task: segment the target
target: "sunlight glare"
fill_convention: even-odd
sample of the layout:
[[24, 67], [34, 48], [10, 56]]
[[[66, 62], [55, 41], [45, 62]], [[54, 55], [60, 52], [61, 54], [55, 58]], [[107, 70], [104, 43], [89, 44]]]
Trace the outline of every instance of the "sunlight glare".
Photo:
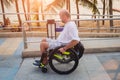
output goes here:
[[44, 0], [45, 3], [48, 4], [54, 1], [55, 0]]

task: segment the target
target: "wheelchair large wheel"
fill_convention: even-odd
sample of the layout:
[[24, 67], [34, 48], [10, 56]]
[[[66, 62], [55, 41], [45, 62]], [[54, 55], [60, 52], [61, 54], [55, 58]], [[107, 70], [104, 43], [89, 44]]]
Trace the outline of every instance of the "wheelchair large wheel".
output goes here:
[[83, 55], [85, 49], [82, 43], [79, 42], [75, 47], [74, 45], [74, 50], [75, 50], [78, 56], [78, 60], [79, 58], [80, 60]]
[[54, 51], [53, 52], [50, 56], [49, 60], [49, 64], [52, 70], [59, 74], [68, 74], [72, 72], [77, 68], [79, 61], [78, 57], [75, 52], [71, 49], [70, 51], [70, 49], [66, 51], [68, 54], [64, 54], [59, 52], [58, 49]]

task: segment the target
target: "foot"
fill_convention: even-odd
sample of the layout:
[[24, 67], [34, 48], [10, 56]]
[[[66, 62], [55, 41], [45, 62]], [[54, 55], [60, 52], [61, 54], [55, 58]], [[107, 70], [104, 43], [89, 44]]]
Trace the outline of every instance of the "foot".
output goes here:
[[40, 63], [40, 60], [35, 60], [36, 63]]
[[40, 63], [35, 62], [34, 64], [33, 62], [33, 65], [38, 66], [41, 68], [45, 67], [45, 65], [39, 62]]
[[35, 62], [34, 64], [33, 62], [33, 65], [38, 66], [40, 66], [40, 61], [39, 63]]

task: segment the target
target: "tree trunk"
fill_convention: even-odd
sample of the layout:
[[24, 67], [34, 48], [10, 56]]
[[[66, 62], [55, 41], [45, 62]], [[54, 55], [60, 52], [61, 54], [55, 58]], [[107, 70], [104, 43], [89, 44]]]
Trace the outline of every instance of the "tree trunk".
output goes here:
[[[105, 0], [103, 2], [103, 19], [106, 17], [104, 16], [105, 14]], [[102, 22], [102, 25], [104, 25], [104, 19]]]
[[[18, 4], [18, 0], [15, 0], [16, 10], [16, 11], [18, 14], [17, 15], [19, 23], [19, 27], [23, 26], [22, 25], [22, 24], [19, 12]], [[21, 31], [21, 28], [19, 28], [19, 31]]]
[[66, 7], [69, 12], [70, 12], [70, 0], [66, 0]]
[[43, 12], [44, 14], [43, 9], [43, 1], [41, 0], [41, 7], [42, 19], [43, 21], [45, 19], [44, 16]]
[[25, 19], [27, 22], [28, 19], [27, 18], [26, 11], [24, 3], [24, 0], [22, 0], [22, 4], [24, 12]]
[[[31, 1], [27, 0], [27, 19], [29, 22], [30, 18], [30, 2]], [[30, 28], [31, 23], [27, 23], [29, 26], [29, 30], [31, 30], [31, 26]]]
[[[37, 22], [38, 20], [39, 21], [39, 14], [36, 14], [36, 16]], [[39, 22], [36, 24], [38, 25], [36, 26], [40, 26]], [[39, 13], [39, 10], [36, 12]]]
[[[77, 19], [79, 19], [79, 11], [78, 0], [76, 0], [76, 5], [77, 15]], [[79, 28], [80, 24], [79, 21], [77, 21], [77, 25]]]
[[[112, 17], [113, 13], [112, 9], [113, 5], [112, 0], [109, 0], [109, 9], [110, 17], [108, 18], [113, 18], [113, 15]], [[112, 27], [113, 29], [113, 20], [110, 20], [110, 29], [111, 33], [113, 31]]]
[[27, 19], [30, 20], [30, 13], [29, 15], [30, 11], [30, 2], [31, 1], [27, 0], [27, 11], [28, 15], [27, 13]]
[[[37, 10], [36, 11], [37, 14], [38, 13], [37, 15], [36, 13], [36, 16], [37, 21], [38, 21], [39, 21], [39, 9], [39, 5], [37, 5]], [[40, 26], [39, 22], [38, 23], [37, 24], [37, 26]], [[39, 3], [38, 0], [37, 3]], [[43, 0], [41, 0], [41, 1], [42, 1]], [[43, 15], [43, 17], [44, 17], [44, 16]]]
[[[39, 21], [39, 4], [38, 0], [35, 0], [31, 3], [36, 5], [31, 5], [31, 12], [32, 12], [36, 13], [32, 15], [34, 21], [35, 20]], [[39, 22], [35, 22], [36, 27], [37, 26], [41, 26], [39, 24]]]
[[[3, 0], [1, 0], [1, 1], [2, 13], [5, 13], [3, 2]], [[5, 14], [3, 14], [3, 21], [4, 25], [3, 23], [4, 27], [6, 25], [5, 20]]]

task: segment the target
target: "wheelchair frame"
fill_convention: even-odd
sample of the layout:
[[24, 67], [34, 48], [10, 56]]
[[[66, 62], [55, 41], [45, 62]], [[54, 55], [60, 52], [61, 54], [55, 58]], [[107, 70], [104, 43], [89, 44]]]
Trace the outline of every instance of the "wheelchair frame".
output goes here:
[[[47, 57], [49, 57], [49, 58], [48, 62], [50, 66], [53, 71], [59, 74], [67, 74], [71, 73], [77, 68], [79, 61], [79, 60], [83, 55], [84, 51], [84, 47], [82, 43], [81, 45], [80, 41], [79, 43], [72, 48], [71, 48], [67, 50], [63, 53], [62, 54], [59, 50], [58, 52], [58, 49], [65, 46], [61, 46], [54, 48], [56, 49], [49, 50], [47, 53]], [[73, 61], [74, 64], [72, 68], [68, 70], [64, 71], [66, 70], [61, 71], [63, 70], [58, 70], [55, 66], [54, 64], [53, 66], [54, 61], [56, 61], [60, 64], [64, 64], [62, 65], [67, 64], [68, 64]], [[43, 65], [43, 67], [41, 67], [42, 72], [45, 72], [43, 73], [47, 72], [47, 68], [45, 66], [47, 65]]]

